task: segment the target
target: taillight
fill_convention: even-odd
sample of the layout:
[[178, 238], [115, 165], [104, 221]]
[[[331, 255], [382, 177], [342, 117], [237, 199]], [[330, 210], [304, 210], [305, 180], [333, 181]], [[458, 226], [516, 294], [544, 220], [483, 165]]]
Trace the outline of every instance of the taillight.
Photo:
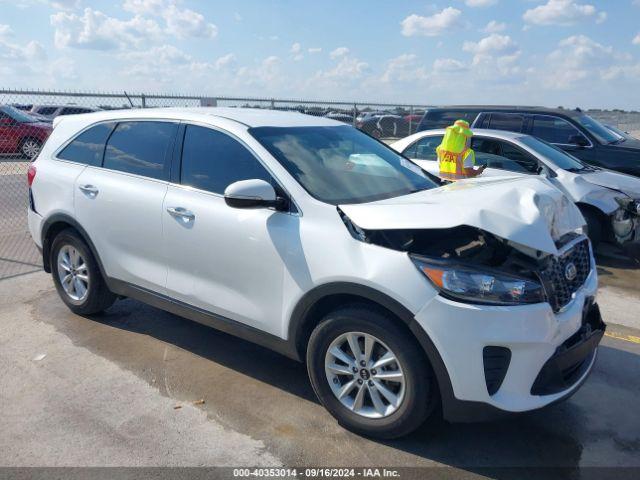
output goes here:
[[35, 165], [31, 164], [28, 169], [27, 176], [27, 178], [28, 186], [31, 187], [37, 172]]

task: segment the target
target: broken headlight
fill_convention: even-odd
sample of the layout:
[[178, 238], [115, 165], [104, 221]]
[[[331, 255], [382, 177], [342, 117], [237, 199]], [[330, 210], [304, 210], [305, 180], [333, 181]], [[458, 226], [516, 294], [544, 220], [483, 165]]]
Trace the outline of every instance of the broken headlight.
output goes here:
[[624, 209], [629, 212], [640, 216], [640, 201], [633, 199], [629, 197], [618, 197], [615, 199], [619, 205]]
[[444, 296], [470, 303], [477, 303], [495, 305], [510, 305], [529, 304], [545, 302], [546, 298], [543, 286], [537, 281], [486, 268], [454, 263], [412, 255], [411, 258], [417, 267]]

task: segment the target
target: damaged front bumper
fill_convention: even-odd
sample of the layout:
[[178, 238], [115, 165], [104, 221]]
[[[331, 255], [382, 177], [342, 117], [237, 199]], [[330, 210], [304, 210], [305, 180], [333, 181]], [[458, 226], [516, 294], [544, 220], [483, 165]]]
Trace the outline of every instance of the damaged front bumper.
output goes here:
[[[451, 398], [443, 398], [443, 408], [446, 419], [454, 421], [475, 421], [511, 413], [535, 410], [566, 398], [576, 391], [589, 374], [595, 361], [597, 345], [601, 337], [589, 335], [588, 342], [576, 349], [575, 339], [582, 336], [586, 324], [591, 324], [591, 332], [596, 332], [602, 323], [598, 311], [594, 310], [597, 287], [597, 274], [594, 268], [584, 283], [574, 294], [570, 303], [556, 313], [549, 303], [514, 306], [481, 306], [457, 302], [438, 295], [425, 305], [414, 318], [430, 336], [442, 359], [451, 388]], [[561, 384], [557, 375], [563, 375]]]

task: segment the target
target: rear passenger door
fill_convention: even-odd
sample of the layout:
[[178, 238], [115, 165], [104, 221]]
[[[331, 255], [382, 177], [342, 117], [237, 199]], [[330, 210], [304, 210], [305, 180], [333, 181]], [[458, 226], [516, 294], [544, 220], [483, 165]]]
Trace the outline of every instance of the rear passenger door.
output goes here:
[[162, 203], [167, 190], [171, 161], [171, 155], [178, 124], [164, 121], [124, 121], [119, 123], [93, 146], [97, 160], [89, 164], [76, 180], [74, 191], [76, 218], [94, 243], [105, 269], [107, 276], [160, 293], [164, 292], [167, 270], [162, 241]]
[[227, 206], [223, 195], [227, 186], [236, 181], [251, 179], [262, 179], [277, 186], [271, 175], [246, 145], [225, 132], [204, 126], [186, 125], [181, 158], [181, 173], [169, 187], [164, 203], [162, 217], [168, 263], [167, 295], [187, 304], [277, 335], [281, 335], [284, 259], [288, 254], [288, 241], [298, 230], [298, 216], [272, 209], [237, 209]]

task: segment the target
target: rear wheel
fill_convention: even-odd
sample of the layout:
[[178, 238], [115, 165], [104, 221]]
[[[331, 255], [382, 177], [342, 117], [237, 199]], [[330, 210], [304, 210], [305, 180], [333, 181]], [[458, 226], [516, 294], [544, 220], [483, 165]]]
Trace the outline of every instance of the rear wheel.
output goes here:
[[30, 160], [34, 160], [39, 153], [42, 145], [40, 141], [36, 139], [32, 138], [28, 138], [22, 141], [20, 150], [21, 154], [26, 158]]
[[419, 427], [430, 414], [438, 398], [431, 369], [414, 338], [396, 324], [395, 320], [382, 311], [363, 305], [344, 308], [327, 315], [314, 330], [309, 341], [307, 356], [307, 366], [312, 385], [320, 401], [342, 426], [357, 433], [378, 438], [396, 438], [407, 434]]
[[112, 305], [117, 297], [109, 291], [101, 275], [95, 259], [83, 239], [73, 229], [67, 229], [58, 234], [53, 241], [51, 253], [52, 276], [59, 295], [66, 305], [76, 314], [87, 315], [98, 313]]

